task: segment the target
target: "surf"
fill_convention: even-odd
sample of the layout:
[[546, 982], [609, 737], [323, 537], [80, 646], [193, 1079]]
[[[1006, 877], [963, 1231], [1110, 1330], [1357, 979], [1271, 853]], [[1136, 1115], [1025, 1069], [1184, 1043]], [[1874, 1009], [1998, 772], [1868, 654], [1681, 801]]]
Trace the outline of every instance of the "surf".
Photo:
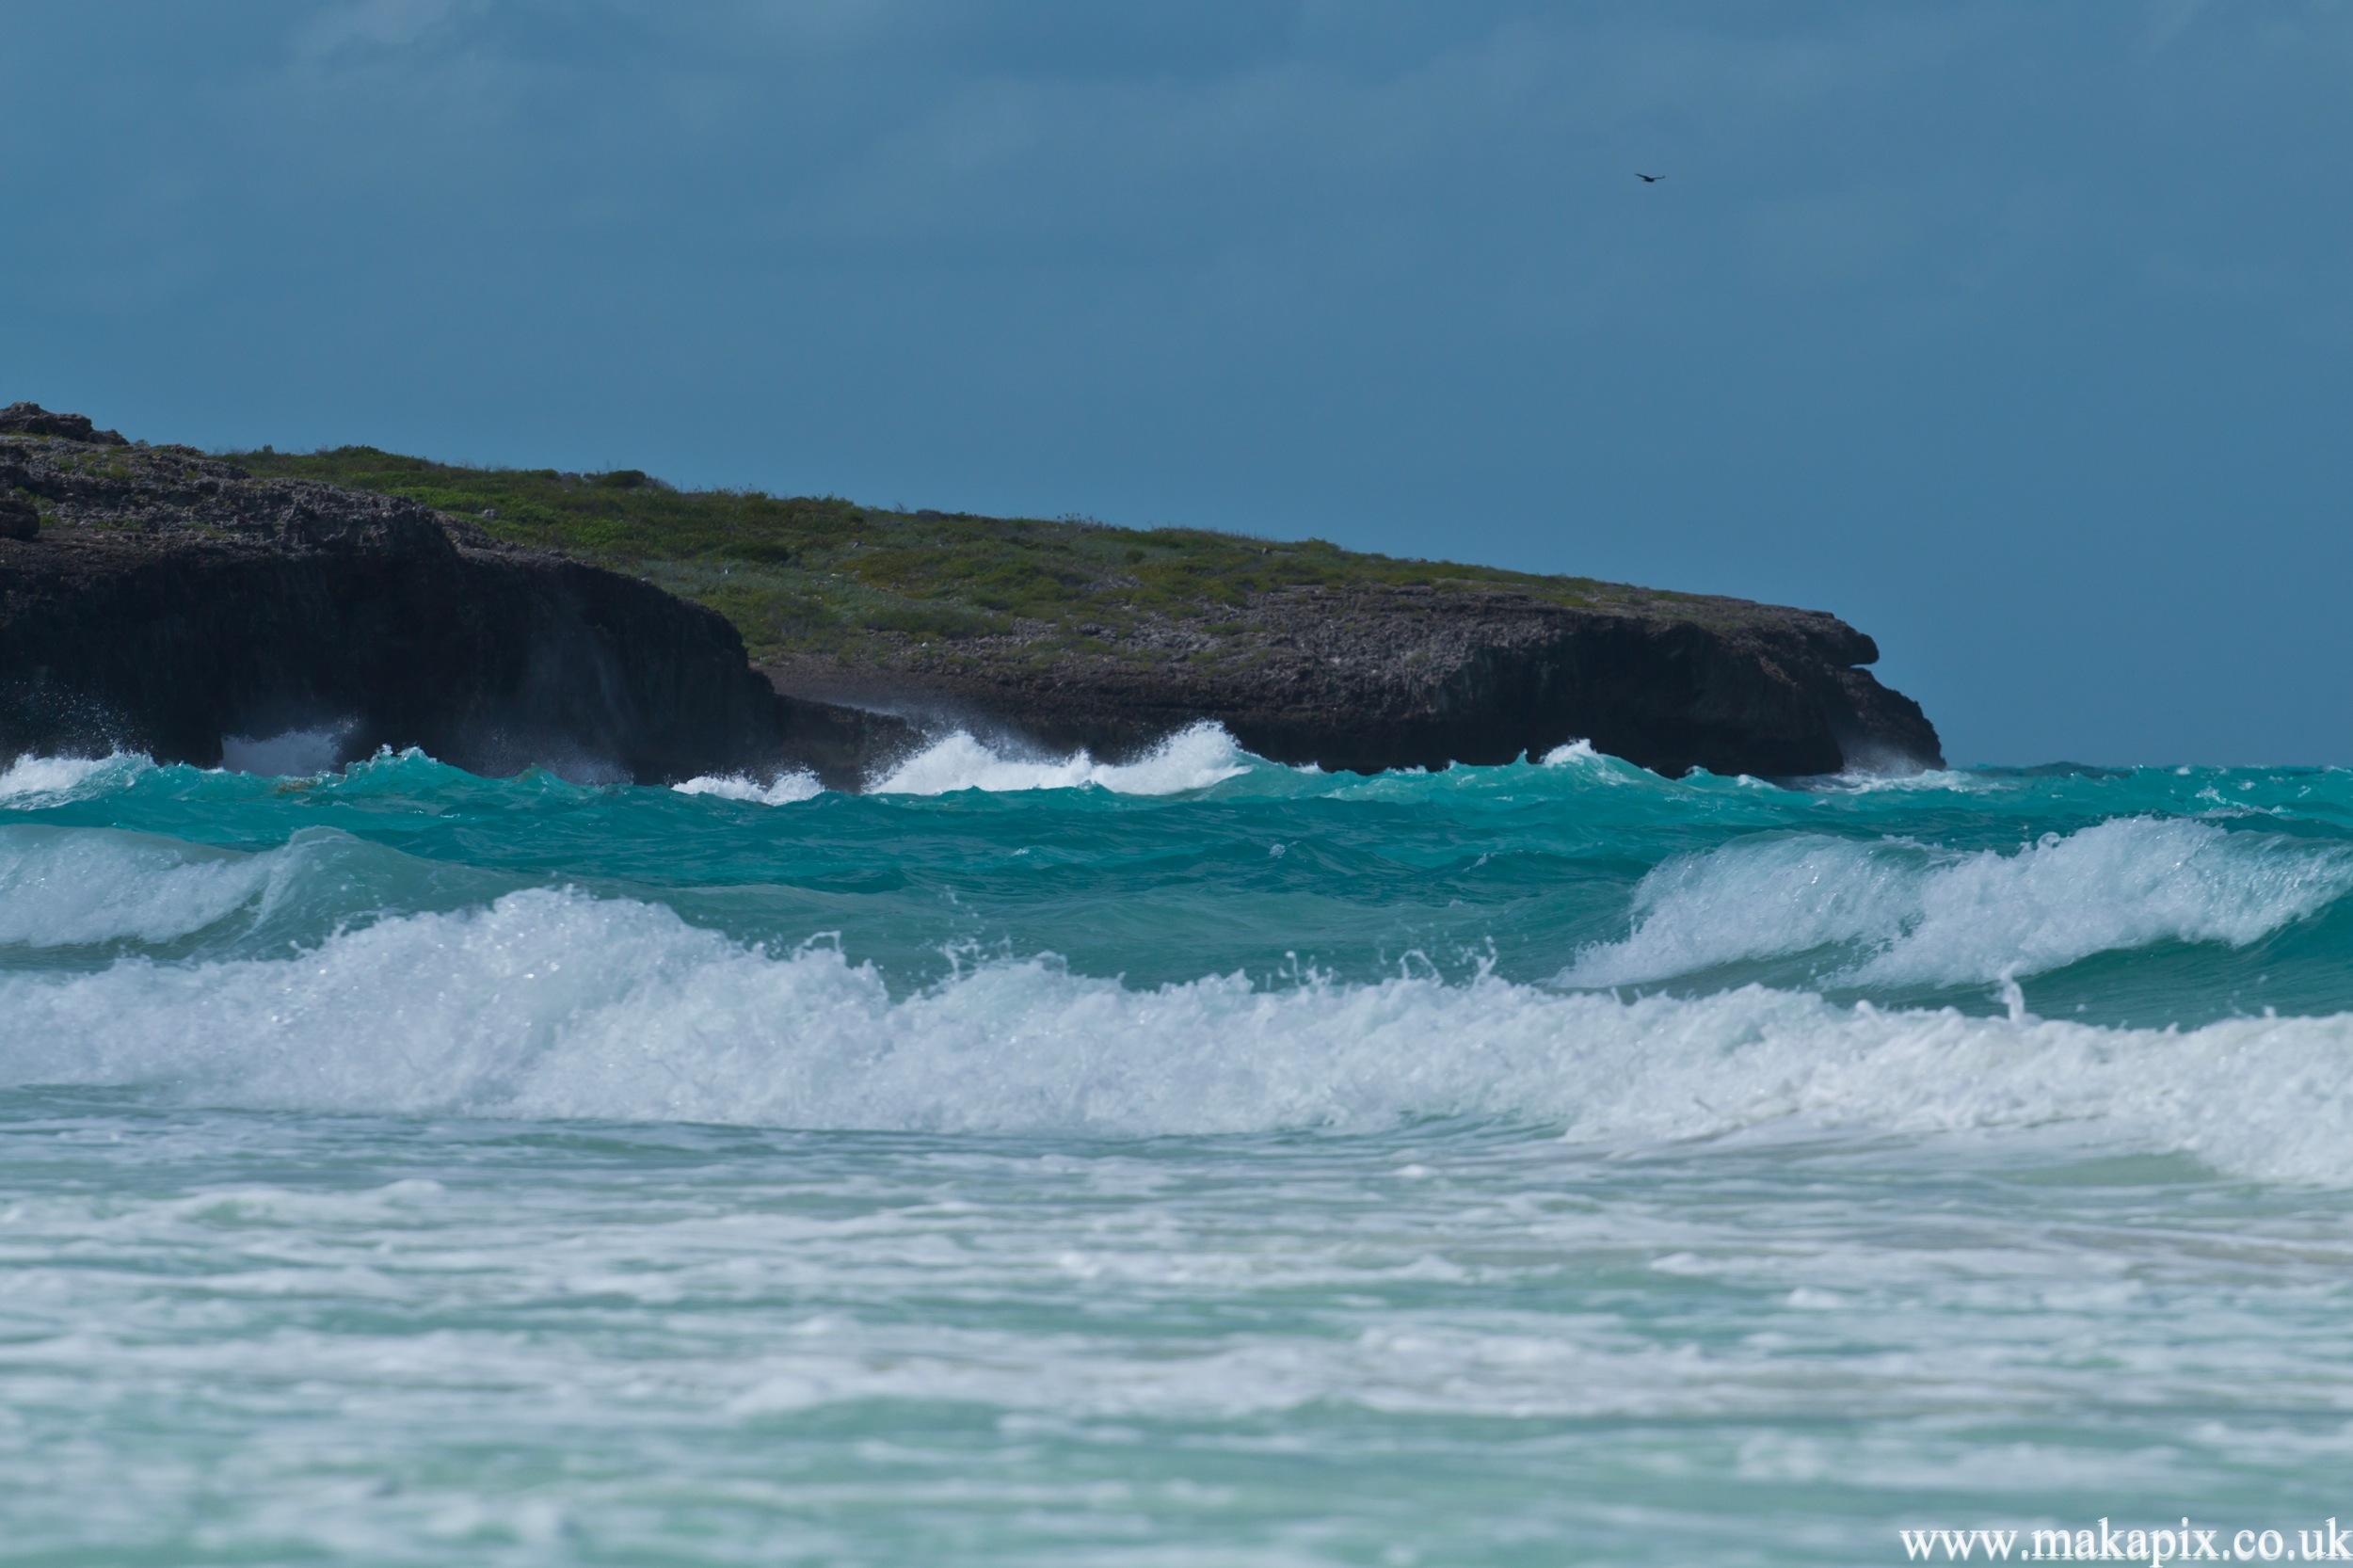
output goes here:
[[2271, 833], [2229, 831], [2211, 822], [2136, 816], [2106, 821], [2066, 834], [2048, 832], [2013, 851], [1960, 852], [1903, 836], [1863, 840], [1809, 834], [1775, 837], [1671, 858], [1647, 873], [1632, 897], [1632, 930], [1621, 940], [1591, 946], [1559, 977], [1564, 985], [1607, 986], [1661, 981], [1750, 960], [1820, 952], [1832, 956], [1824, 979], [1853, 986], [1990, 983], [2046, 972], [2101, 952], [2149, 947], [2162, 941], [2217, 942], [2243, 948], [2336, 902], [2353, 888], [2353, 849]]
[[1308, 976], [1284, 986], [1225, 974], [1149, 988], [1073, 973], [1048, 956], [983, 962], [904, 996], [829, 944], [766, 952], [689, 925], [660, 905], [527, 888], [478, 908], [387, 919], [292, 957], [174, 964], [131, 957], [92, 974], [0, 976], [0, 1083], [151, 1088], [182, 1102], [305, 1112], [720, 1123], [798, 1128], [1136, 1137], [1388, 1129], [1418, 1118], [1474, 1116], [1545, 1126], [1577, 1144], [1628, 1151], [1779, 1128], [1897, 1135], [2068, 1127], [2097, 1142], [2141, 1152], [2191, 1154], [2233, 1174], [2337, 1186], [2353, 1180], [2353, 1016], [2237, 1019], [2189, 1031], [2143, 1031], [1849, 1004], [1753, 985], [1708, 997], [1619, 1000], [1481, 977], [1461, 984], [1414, 973], [1355, 985]]

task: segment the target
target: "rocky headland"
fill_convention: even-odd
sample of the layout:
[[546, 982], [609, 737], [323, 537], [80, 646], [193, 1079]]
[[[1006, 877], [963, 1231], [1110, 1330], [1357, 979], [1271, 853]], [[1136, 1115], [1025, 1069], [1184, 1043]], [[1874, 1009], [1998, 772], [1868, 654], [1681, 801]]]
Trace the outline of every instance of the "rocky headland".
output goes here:
[[543, 764], [572, 776], [659, 780], [803, 768], [850, 789], [939, 729], [960, 725], [1014, 745], [1125, 757], [1205, 718], [1273, 760], [1359, 770], [1506, 761], [1577, 739], [1671, 776], [1696, 767], [1781, 778], [1939, 764], [1938, 737], [1917, 705], [1872, 679], [1873, 641], [1821, 612], [1198, 534], [897, 512], [717, 492], [684, 496], [632, 472], [602, 476], [454, 469], [356, 448], [301, 457], [135, 444], [86, 419], [20, 404], [0, 412], [0, 753], [131, 749], [212, 766], [233, 740], [302, 730], [330, 737], [341, 757], [408, 744], [480, 773]]
[[874, 753], [911, 739], [896, 720], [781, 697], [748, 667], [741, 639], [723, 616], [637, 580], [544, 552], [498, 543], [472, 525], [409, 501], [297, 480], [264, 479], [184, 447], [135, 447], [81, 419], [18, 406], [0, 413], [0, 490], [10, 524], [0, 539], [0, 753], [145, 751], [161, 760], [217, 766], [226, 742], [308, 730], [326, 738], [341, 760], [408, 745], [472, 771], [507, 775], [536, 763], [578, 778], [674, 781], [700, 774], [809, 768], [833, 784], [854, 788]]

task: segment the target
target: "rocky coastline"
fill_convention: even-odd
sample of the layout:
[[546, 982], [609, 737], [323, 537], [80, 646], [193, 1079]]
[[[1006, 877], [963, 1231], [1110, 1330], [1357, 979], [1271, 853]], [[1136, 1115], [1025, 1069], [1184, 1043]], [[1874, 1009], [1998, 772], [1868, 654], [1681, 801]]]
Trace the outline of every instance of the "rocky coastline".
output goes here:
[[1862, 669], [1879, 656], [1872, 640], [1828, 614], [1685, 595], [1658, 609], [1570, 607], [1502, 589], [1350, 586], [1276, 589], [1224, 613], [1215, 632], [1149, 623], [1094, 650], [1032, 655], [1016, 636], [990, 651], [858, 663], [802, 657], [761, 666], [780, 694], [888, 712], [920, 727], [999, 728], [1059, 752], [1083, 746], [1097, 756], [1129, 755], [1188, 723], [1214, 718], [1246, 749], [1279, 762], [1358, 771], [1507, 762], [1577, 740], [1673, 777], [1694, 769], [1783, 778], [1942, 765], [1938, 736], [1917, 705]]
[[469, 770], [504, 775], [536, 763], [571, 776], [658, 782], [807, 768], [830, 787], [854, 789], [934, 732], [959, 726], [1016, 747], [1130, 757], [1190, 723], [1214, 719], [1248, 749], [1280, 761], [1361, 771], [1506, 761], [1577, 739], [1671, 776], [1697, 768], [1781, 778], [1941, 764], [1937, 734], [1916, 704], [1872, 679], [1873, 641], [1831, 615], [1723, 599], [1639, 594], [1585, 607], [1497, 586], [1284, 585], [1191, 621], [1134, 620], [1079, 648], [1042, 648], [1016, 632], [855, 660], [792, 654], [754, 668], [728, 619], [635, 578], [552, 552], [495, 541], [472, 522], [400, 497], [252, 473], [186, 447], [136, 445], [84, 418], [20, 404], [0, 411], [0, 760], [21, 753], [142, 749], [163, 760], [216, 766], [235, 739], [303, 730], [329, 738], [339, 760], [409, 744]]
[[135, 447], [82, 420], [17, 407], [0, 414], [0, 494], [15, 498], [16, 532], [0, 539], [0, 755], [143, 750], [160, 760], [218, 766], [228, 741], [306, 731], [325, 738], [339, 761], [411, 745], [469, 771], [506, 776], [536, 763], [576, 779], [669, 782], [702, 775], [810, 769], [831, 786], [856, 788], [875, 756], [911, 742], [903, 724], [856, 710], [781, 697], [750, 670], [740, 637], [722, 616], [621, 574], [489, 540], [477, 528], [408, 501], [296, 481], [258, 479], [186, 447]]

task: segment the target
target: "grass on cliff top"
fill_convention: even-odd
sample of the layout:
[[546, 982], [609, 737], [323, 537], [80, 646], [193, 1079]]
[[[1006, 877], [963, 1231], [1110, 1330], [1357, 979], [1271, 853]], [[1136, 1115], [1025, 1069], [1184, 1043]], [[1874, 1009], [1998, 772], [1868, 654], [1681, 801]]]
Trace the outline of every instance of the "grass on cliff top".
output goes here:
[[550, 549], [644, 578], [727, 615], [757, 660], [798, 651], [856, 658], [923, 644], [1017, 633], [1042, 646], [1108, 646], [1145, 618], [1212, 623], [1257, 592], [1304, 585], [1416, 585], [1507, 588], [1571, 605], [1682, 600], [1597, 582], [1349, 552], [1319, 539], [1287, 543], [1188, 528], [1131, 530], [1075, 518], [1052, 520], [869, 508], [834, 497], [775, 497], [749, 490], [679, 490], [634, 470], [591, 474], [446, 465], [361, 446], [296, 455], [264, 451], [218, 455], [258, 476], [297, 477], [406, 497], [472, 520], [501, 540]]

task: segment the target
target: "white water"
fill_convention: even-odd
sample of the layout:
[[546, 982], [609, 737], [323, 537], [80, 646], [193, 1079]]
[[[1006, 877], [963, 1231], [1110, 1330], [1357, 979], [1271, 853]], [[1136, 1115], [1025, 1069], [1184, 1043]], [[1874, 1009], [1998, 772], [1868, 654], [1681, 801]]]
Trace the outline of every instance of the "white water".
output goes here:
[[[1169, 737], [1131, 763], [1100, 763], [1084, 750], [1051, 759], [1008, 755], [961, 730], [937, 739], [869, 782], [869, 793], [930, 796], [970, 790], [1002, 792], [1094, 787], [1129, 795], [1167, 795], [1203, 789], [1248, 771], [1249, 760], [1220, 725], [1203, 722]], [[677, 792], [776, 806], [792, 804], [814, 797], [823, 789], [812, 774], [792, 771], [767, 784], [743, 776], [705, 776], [673, 786]]]
[[689, 795], [703, 795], [770, 806], [789, 805], [810, 799], [822, 792], [822, 787], [813, 774], [798, 770], [784, 773], [766, 784], [744, 776], [701, 776], [672, 786], [676, 792]]
[[1806, 834], [1754, 840], [1666, 861], [1647, 875], [1635, 893], [1632, 933], [1623, 940], [1589, 948], [1559, 979], [1571, 985], [1608, 986], [1658, 981], [1744, 961], [1850, 945], [1865, 952], [1828, 980], [1861, 985], [1983, 984], [2054, 969], [2091, 955], [2169, 940], [2248, 945], [2353, 890], [2353, 858], [2343, 848], [2179, 819], [2125, 818], [2042, 839], [2013, 853], [1956, 854], [1900, 839], [1867, 842]]
[[102, 759], [23, 755], [0, 773], [0, 808], [28, 809], [55, 805], [71, 798], [127, 784], [141, 772], [152, 770], [154, 763], [143, 755], [118, 753]]
[[1235, 976], [1138, 990], [1035, 961], [993, 963], [896, 1000], [876, 972], [822, 948], [772, 956], [690, 926], [661, 906], [530, 889], [469, 912], [390, 919], [295, 957], [171, 966], [129, 958], [100, 973], [0, 977], [0, 1084], [142, 1084], [200, 1103], [310, 1110], [734, 1123], [799, 1128], [1145, 1135], [1389, 1127], [1413, 1116], [1475, 1114], [1557, 1125], [1576, 1141], [1626, 1148], [1785, 1124], [1906, 1134], [2064, 1124], [2135, 1150], [2190, 1153], [2237, 1174], [2335, 1184], [2353, 1182], [2353, 1017], [2234, 1020], [2183, 1032], [1832, 1006], [1812, 996], [1749, 988], [1697, 1000], [1618, 1000], [1486, 980], [1461, 986], [1422, 979], [1266, 990]]
[[1098, 762], [1082, 749], [1062, 759], [1041, 760], [1004, 756], [963, 730], [936, 742], [869, 785], [872, 793], [935, 795], [970, 789], [995, 792], [1091, 787], [1131, 795], [1167, 795], [1203, 789], [1248, 771], [1247, 758], [1220, 725], [1200, 722], [1168, 738], [1129, 764]]

